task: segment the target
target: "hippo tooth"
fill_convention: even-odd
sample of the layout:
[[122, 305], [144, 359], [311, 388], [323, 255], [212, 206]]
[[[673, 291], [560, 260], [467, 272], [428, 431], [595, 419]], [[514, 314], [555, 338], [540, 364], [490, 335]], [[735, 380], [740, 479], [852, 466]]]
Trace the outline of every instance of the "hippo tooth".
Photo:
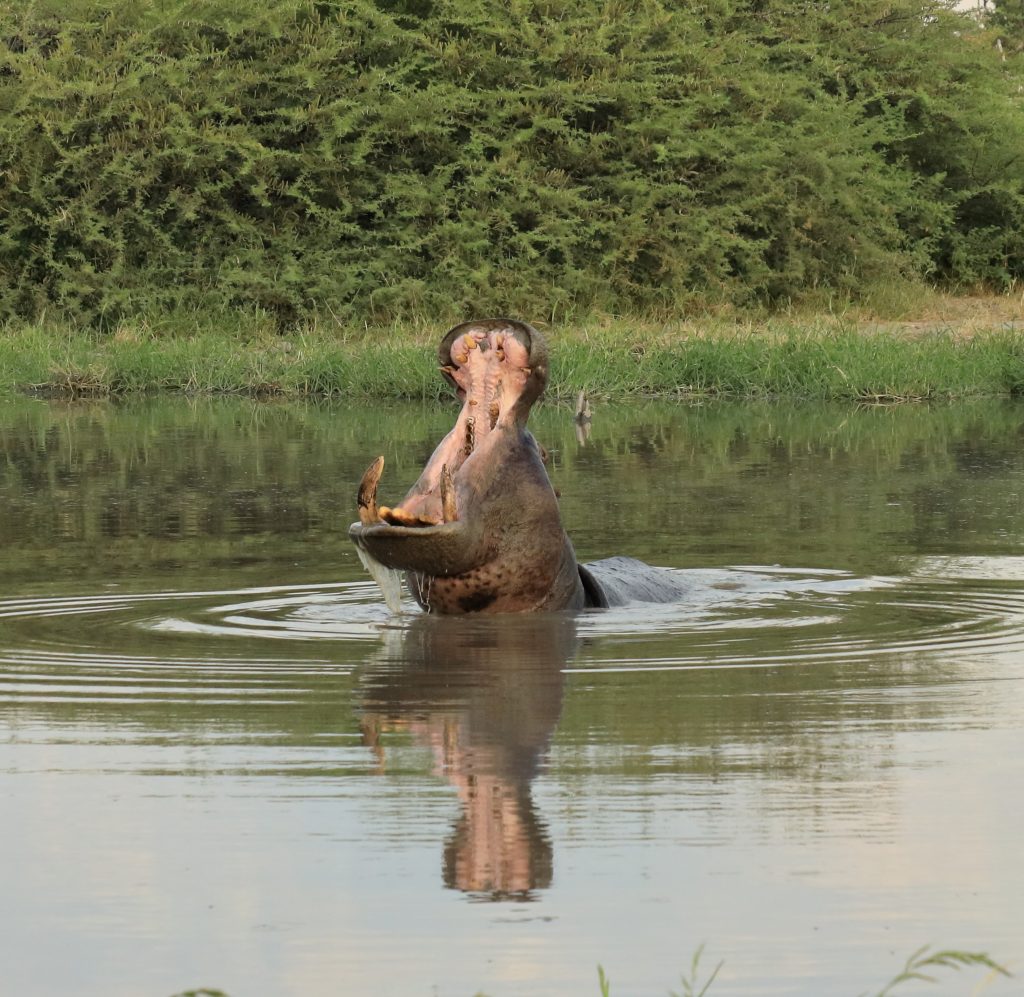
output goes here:
[[391, 507], [381, 506], [379, 512], [380, 518], [386, 523], [393, 526], [415, 527], [416, 528], [434, 526], [440, 524], [437, 518], [410, 511], [401, 506]]
[[444, 523], [453, 522], [458, 518], [457, 512], [455, 491], [453, 477], [448, 465], [443, 465], [440, 477], [440, 490], [442, 505], [442, 517]]
[[376, 498], [377, 487], [384, 467], [384, 459], [383, 455], [375, 459], [367, 469], [362, 478], [357, 493], [357, 503], [360, 521], [364, 526], [380, 521], [380, 515], [377, 507]]

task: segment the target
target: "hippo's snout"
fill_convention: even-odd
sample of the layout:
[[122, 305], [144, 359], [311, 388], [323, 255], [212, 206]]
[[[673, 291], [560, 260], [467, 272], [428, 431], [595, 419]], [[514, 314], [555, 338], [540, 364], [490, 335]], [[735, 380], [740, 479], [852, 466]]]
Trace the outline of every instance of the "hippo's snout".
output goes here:
[[504, 365], [506, 373], [515, 373], [508, 385], [501, 383], [507, 398], [520, 410], [523, 423], [531, 406], [544, 391], [548, 377], [548, 351], [543, 337], [528, 323], [506, 318], [496, 318], [463, 323], [452, 328], [441, 341], [438, 350], [438, 360], [442, 374], [455, 389], [461, 401], [469, 398], [466, 369], [471, 362], [471, 350], [479, 348], [483, 356], [493, 349], [492, 355], [476, 362], [476, 368], [469, 371], [469, 377], [483, 369], [489, 371], [498, 382], [502, 381], [500, 370]]

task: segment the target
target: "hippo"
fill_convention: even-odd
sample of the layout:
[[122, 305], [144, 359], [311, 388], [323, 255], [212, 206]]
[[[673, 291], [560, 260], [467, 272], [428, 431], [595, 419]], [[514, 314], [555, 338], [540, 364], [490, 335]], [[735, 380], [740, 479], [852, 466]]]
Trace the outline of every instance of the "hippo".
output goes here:
[[548, 351], [543, 336], [528, 323], [508, 318], [493, 318], [458, 324], [443, 337], [438, 352], [441, 374], [453, 387], [463, 405], [454, 426], [437, 447], [414, 485], [398, 506], [377, 505], [377, 489], [385, 461], [379, 456], [365, 472], [357, 492], [359, 519], [348, 531], [367, 566], [403, 571], [413, 596], [426, 612], [440, 614], [503, 613], [569, 610], [620, 605], [632, 601], [675, 602], [684, 594], [669, 572], [627, 557], [614, 557], [581, 566], [561, 522], [557, 497], [546, 472], [541, 448], [526, 427], [529, 411], [545, 390], [548, 376]]

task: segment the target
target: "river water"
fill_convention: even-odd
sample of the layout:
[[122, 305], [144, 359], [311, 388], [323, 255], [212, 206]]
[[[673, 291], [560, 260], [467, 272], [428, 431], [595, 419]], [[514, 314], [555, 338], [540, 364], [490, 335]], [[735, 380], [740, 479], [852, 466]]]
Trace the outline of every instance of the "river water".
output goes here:
[[[399, 499], [455, 415], [452, 407], [358, 407], [160, 398], [120, 405], [18, 399], [0, 403], [0, 959], [5, 994], [166, 995], [205, 986], [240, 995], [598, 995], [597, 965], [604, 966], [614, 996], [667, 994], [704, 944], [698, 978], [723, 963], [708, 995], [874, 994], [920, 945], [986, 951], [1019, 972], [985, 993], [1019, 994], [1024, 943], [1024, 405], [1003, 401], [933, 408], [650, 404], [598, 408], [589, 437], [577, 436], [569, 412], [549, 405], [533, 419], [581, 559], [627, 553], [677, 570], [690, 595], [682, 604], [524, 618], [441, 619], [389, 613], [346, 538], [359, 474], [378, 452], [387, 458], [382, 501]], [[986, 973], [971, 969], [911, 992], [966, 994]]]

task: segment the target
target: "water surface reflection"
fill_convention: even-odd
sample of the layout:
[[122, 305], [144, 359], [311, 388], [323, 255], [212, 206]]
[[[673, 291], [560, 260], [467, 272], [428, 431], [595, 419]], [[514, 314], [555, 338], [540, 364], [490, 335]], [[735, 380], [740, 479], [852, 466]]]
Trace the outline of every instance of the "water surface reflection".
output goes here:
[[676, 569], [690, 592], [683, 604], [518, 620], [432, 620], [414, 612], [391, 618], [344, 537], [368, 439], [385, 439], [397, 491], [414, 478], [451, 413], [418, 406], [376, 411], [222, 402], [63, 406], [18, 399], [0, 409], [0, 780], [6, 861], [0, 865], [0, 944], [7, 988], [24, 995], [166, 993], [203, 985], [238, 993], [596, 993], [595, 964], [607, 966], [616, 993], [664, 995], [701, 942], [724, 964], [714, 994], [873, 993], [921, 943], [982, 949], [1021, 967], [1024, 881], [1017, 831], [1024, 819], [1024, 568], [1024, 411], [1004, 404], [887, 411], [769, 405], [598, 409], [588, 437], [578, 438], [569, 412], [546, 408], [537, 420], [570, 531], [584, 558], [628, 553]]
[[413, 620], [405, 630], [388, 630], [384, 648], [374, 656], [360, 681], [361, 727], [367, 743], [373, 748], [383, 773], [388, 769], [380, 734], [384, 731], [407, 730], [432, 753], [436, 772], [457, 790], [462, 810], [444, 849], [444, 881], [447, 886], [489, 900], [528, 900], [551, 883], [553, 858], [550, 835], [532, 800], [531, 786], [560, 715], [565, 679], [564, 666], [573, 656], [577, 643], [574, 618], [568, 614], [546, 614], [523, 619], [472, 619], [454, 627], [451, 620], [423, 617]]

